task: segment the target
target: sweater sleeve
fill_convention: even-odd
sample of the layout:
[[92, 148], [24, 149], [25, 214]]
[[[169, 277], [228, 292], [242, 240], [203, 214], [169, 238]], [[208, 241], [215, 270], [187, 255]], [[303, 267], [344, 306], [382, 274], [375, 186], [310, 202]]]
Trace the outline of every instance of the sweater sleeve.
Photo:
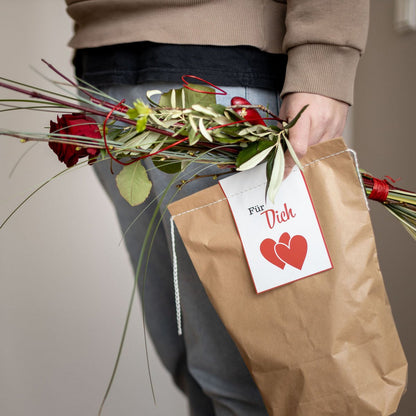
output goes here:
[[355, 75], [360, 57], [364, 50], [367, 38], [369, 14], [369, 0], [287, 0], [286, 33], [283, 42], [283, 50], [288, 56], [288, 62], [284, 87], [282, 91], [282, 96], [294, 92], [305, 92], [319, 94], [352, 104]]

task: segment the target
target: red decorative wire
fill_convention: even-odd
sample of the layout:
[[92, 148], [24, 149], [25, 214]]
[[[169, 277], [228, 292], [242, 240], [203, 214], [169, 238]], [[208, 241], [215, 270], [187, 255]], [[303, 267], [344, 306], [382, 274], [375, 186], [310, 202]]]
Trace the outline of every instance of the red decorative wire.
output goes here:
[[[183, 75], [181, 78], [183, 82], [183, 86], [186, 88], [195, 92], [206, 94], [225, 95], [228, 93], [214, 84], [199, 77], [192, 75]], [[184, 78], [192, 78], [202, 82], [221, 92], [213, 91], [209, 91], [199, 90], [195, 88], [190, 87], [188, 81]]]

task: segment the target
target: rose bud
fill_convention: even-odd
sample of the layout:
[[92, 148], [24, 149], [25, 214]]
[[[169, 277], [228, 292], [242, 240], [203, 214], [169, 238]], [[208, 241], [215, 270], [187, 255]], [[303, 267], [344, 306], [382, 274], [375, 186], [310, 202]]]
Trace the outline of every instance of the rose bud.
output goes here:
[[233, 97], [231, 101], [231, 105], [236, 106], [242, 105], [234, 110], [245, 120], [253, 124], [257, 124], [266, 125], [261, 116], [256, 109], [252, 108], [247, 108], [244, 106], [251, 106], [251, 103], [244, 98], [240, 97]]
[[[73, 114], [65, 114], [61, 117], [57, 116], [57, 123], [50, 121], [50, 133], [55, 133], [55, 137], [59, 135], [59, 138], [67, 141], [76, 140], [74, 137], [67, 137], [70, 136], [79, 136], [86, 137], [90, 139], [101, 139], [101, 134], [97, 124], [94, 119], [78, 112]], [[100, 150], [95, 148], [90, 148], [80, 147], [79, 144], [73, 144], [54, 142], [49, 141], [50, 148], [57, 154], [59, 160], [65, 163], [67, 167], [71, 167], [75, 165], [80, 158], [88, 156], [90, 161], [99, 154]]]

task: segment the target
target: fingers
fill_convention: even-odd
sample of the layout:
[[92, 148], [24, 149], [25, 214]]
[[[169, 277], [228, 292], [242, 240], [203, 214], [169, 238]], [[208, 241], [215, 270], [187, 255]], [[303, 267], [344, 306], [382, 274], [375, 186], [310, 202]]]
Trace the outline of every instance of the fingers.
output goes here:
[[[293, 119], [306, 104], [308, 106], [294, 126], [289, 130], [289, 140], [298, 158], [302, 158], [306, 153], [309, 146], [341, 136], [345, 126], [349, 106], [345, 103], [330, 98], [315, 94], [303, 93], [293, 93], [285, 96], [278, 116], [289, 121]], [[285, 178], [289, 173], [295, 164], [288, 151], [284, 159], [286, 163], [285, 174]]]
[[[310, 136], [311, 125], [309, 117], [302, 117], [305, 115], [305, 111], [296, 124], [290, 129], [289, 136], [290, 142], [295, 152], [300, 160], [306, 153], [308, 148], [308, 139]], [[285, 168], [284, 179], [288, 176], [292, 169], [295, 165], [295, 162], [290, 153], [291, 152], [285, 151]]]
[[286, 152], [285, 155], [285, 163], [284, 174], [283, 179], [285, 179], [290, 173], [295, 165], [295, 163], [289, 152]]

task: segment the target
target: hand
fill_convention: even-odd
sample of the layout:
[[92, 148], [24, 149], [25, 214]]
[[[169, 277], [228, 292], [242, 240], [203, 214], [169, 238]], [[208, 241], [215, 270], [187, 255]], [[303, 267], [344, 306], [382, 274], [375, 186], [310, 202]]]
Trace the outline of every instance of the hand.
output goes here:
[[[308, 106], [294, 126], [289, 131], [289, 138], [293, 148], [299, 158], [303, 157], [306, 153], [309, 146], [341, 136], [345, 126], [349, 105], [343, 102], [327, 97], [316, 94], [304, 93], [292, 93], [284, 96], [278, 117], [289, 121], [294, 118], [299, 111], [307, 104]], [[285, 177], [289, 174], [295, 164], [288, 151], [286, 152], [285, 159]]]

